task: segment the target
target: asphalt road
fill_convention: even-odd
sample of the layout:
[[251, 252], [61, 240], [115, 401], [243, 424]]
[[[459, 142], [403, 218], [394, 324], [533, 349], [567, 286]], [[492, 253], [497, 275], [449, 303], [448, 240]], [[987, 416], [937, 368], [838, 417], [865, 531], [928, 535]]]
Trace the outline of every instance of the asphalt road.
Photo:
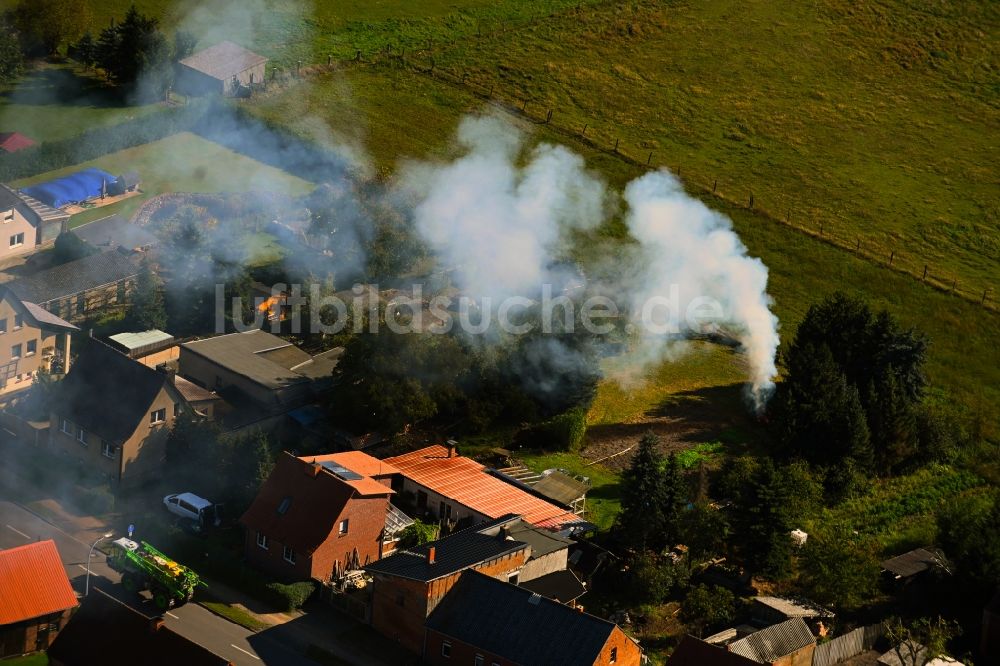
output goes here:
[[[198, 604], [190, 603], [170, 610], [165, 616], [166, 624], [176, 632], [241, 666], [316, 666], [315, 662], [307, 659], [284, 645], [261, 634], [257, 634], [212, 613]], [[39, 540], [53, 539], [74, 588], [82, 597], [86, 584], [87, 562], [90, 546], [15, 503], [0, 499], [0, 550]], [[95, 550], [90, 565], [90, 585], [101, 589], [148, 616], [160, 615], [149, 599], [140, 599], [126, 593], [119, 583], [119, 575], [106, 565], [104, 555]]]

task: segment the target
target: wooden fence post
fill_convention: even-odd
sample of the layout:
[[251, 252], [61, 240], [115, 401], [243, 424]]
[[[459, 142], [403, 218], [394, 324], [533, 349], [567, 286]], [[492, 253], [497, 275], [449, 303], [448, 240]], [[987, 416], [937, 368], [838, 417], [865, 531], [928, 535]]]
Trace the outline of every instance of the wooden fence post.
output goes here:
[[552, 118], [553, 113], [553, 109], [549, 109], [547, 113], [546, 119], [545, 123], [550, 123]]
[[894, 250], [892, 250], [890, 254], [889, 262], [889, 266], [892, 266], [894, 258]]
[[922, 276], [921, 281], [926, 281], [926, 279], [928, 272], [928, 266], [925, 264], [923, 271], [923, 275]]
[[860, 251], [861, 244], [861, 240], [860, 237], [857, 238], [856, 251]]
[[652, 154], [654, 153], [650, 152], [649, 152], [646, 163], [647, 166], [649, 166], [651, 162]]
[[953, 279], [953, 284], [951, 289], [951, 293], [953, 293], [956, 291], [957, 285], [957, 277]]
[[981, 305], [984, 305], [987, 298], [987, 296], [990, 290], [990, 288], [985, 288], [983, 294], [981, 301]]
[[717, 179], [714, 179], [713, 184], [712, 192], [715, 193], [717, 188]]
[[585, 137], [587, 129], [589, 125], [587, 124], [585, 124], [581, 132], [581, 137]]
[[615, 152], [618, 152], [618, 150], [620, 138], [616, 138], [614, 149]]
[[753, 210], [754, 204], [754, 196], [752, 192], [751, 192], [749, 196], [748, 207]]

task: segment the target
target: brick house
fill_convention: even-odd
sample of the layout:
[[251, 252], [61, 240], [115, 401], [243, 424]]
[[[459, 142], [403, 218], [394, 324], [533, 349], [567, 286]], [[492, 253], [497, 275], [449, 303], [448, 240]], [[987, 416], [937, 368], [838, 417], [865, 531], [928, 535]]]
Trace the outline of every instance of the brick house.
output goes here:
[[54, 541], [46, 540], [0, 551], [0, 658], [47, 650], [79, 604], [71, 586]]
[[594, 527], [570, 511], [495, 476], [484, 466], [469, 458], [457, 454], [452, 446], [434, 445], [385, 460], [400, 470], [401, 475], [394, 486], [396, 490], [414, 494], [417, 513], [462, 526], [493, 520], [508, 514], [518, 514], [528, 523], [565, 534], [588, 530]]
[[245, 556], [251, 564], [284, 580], [315, 580], [328, 583], [344, 572], [374, 562], [393, 549], [398, 532], [412, 522], [390, 504], [390, 477], [398, 471], [393, 467], [366, 454], [354, 451], [327, 455], [298, 458], [286, 452], [280, 458], [252, 504], [239, 521], [245, 528]]
[[[422, 653], [425, 620], [458, 580], [462, 571], [474, 570], [502, 580], [523, 585], [532, 580], [540, 580], [559, 566], [565, 566], [565, 543], [558, 542], [541, 545], [547, 538], [546, 531], [528, 525], [515, 515], [508, 515], [495, 520], [456, 532], [435, 541], [398, 552], [365, 568], [373, 577], [371, 604], [371, 623], [375, 629], [416, 654]], [[533, 561], [533, 548], [530, 541], [539, 546], [538, 556]]]
[[422, 657], [425, 663], [433, 665], [468, 664], [499, 666], [516, 666], [525, 664], [568, 665], [607, 665], [638, 666], [642, 660], [642, 652], [638, 644], [613, 623], [545, 598], [539, 595], [473, 570], [466, 570], [459, 575], [459, 579], [426, 620]]
[[87, 343], [69, 373], [58, 385], [52, 409], [49, 432], [50, 446], [56, 453], [78, 460], [86, 467], [101, 473], [116, 487], [133, 487], [157, 475], [164, 464], [167, 437], [176, 417], [188, 407], [183, 397], [174, 385], [170, 374], [151, 368], [131, 359], [99, 341], [90, 339]]
[[55, 369], [64, 372], [69, 359], [70, 343], [70, 334], [78, 328], [32, 303], [23, 301], [7, 289], [0, 287], [0, 397], [29, 388], [36, 373], [41, 369], [48, 371]]
[[64, 228], [70, 216], [64, 211], [53, 208], [32, 197], [13, 189], [6, 185], [0, 185], [0, 264], [8, 259], [31, 253], [42, 246], [51, 245]]

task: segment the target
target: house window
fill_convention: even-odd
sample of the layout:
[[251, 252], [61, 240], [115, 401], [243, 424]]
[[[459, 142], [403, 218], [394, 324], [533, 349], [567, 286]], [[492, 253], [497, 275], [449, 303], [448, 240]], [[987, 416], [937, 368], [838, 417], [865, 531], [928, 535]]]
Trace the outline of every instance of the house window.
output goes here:
[[19, 330], [23, 325], [23, 317], [20, 315], [15, 315], [14, 320], [14, 330]]
[[175, 418], [179, 416], [181, 411], [181, 408], [180, 403], [174, 403], [173, 406], [173, 415]]
[[616, 663], [617, 661], [617, 647], [612, 647], [610, 653], [610, 663]]
[[102, 455], [107, 458], [112, 459], [116, 457], [118, 451], [117, 447], [113, 445], [106, 441], [102, 440], [101, 442], [102, 446]]
[[153, 425], [165, 422], [166, 418], [166, 409], [162, 407], [161, 409], [155, 410], [150, 413], [150, 424]]
[[82, 428], [80, 428], [77, 433], [77, 441], [86, 448], [87, 444], [86, 431]]
[[14, 360], [21, 358], [22, 352], [22, 344], [16, 344], [11, 347], [11, 359]]
[[268, 548], [268, 540], [267, 536], [262, 533], [258, 531], [256, 534], [256, 542], [259, 547], [265, 550], [269, 549]]
[[73, 425], [66, 419], [62, 419], [60, 428], [62, 432], [71, 436], [74, 434]]
[[484, 656], [480, 654], [476, 654], [474, 658], [474, 662], [475, 666], [485, 666], [485, 660]]
[[349, 523], [349, 519], [345, 519], [340, 522], [338, 531], [340, 536], [348, 534]]
[[508, 576], [508, 583], [514, 585], [518, 585], [519, 579], [519, 572], [515, 572]]
[[290, 507], [291, 497], [284, 497], [280, 503], [277, 509], [277, 513], [280, 515], [285, 515]]
[[450, 642], [446, 641], [442, 643], [441, 650], [441, 655], [446, 658], [450, 658], [451, 654], [451, 647], [452, 647]]
[[26, 344], [26, 355], [31, 356], [35, 354], [37, 350], [37, 340], [29, 340]]
[[291, 564], [294, 564], [296, 560], [296, 555], [294, 550], [288, 546], [284, 546], [283, 551], [283, 556], [284, 560]]
[[3, 218], [3, 223], [6, 224], [12, 222], [14, 219], [14, 211], [10, 210], [5, 212]]
[[0, 334], [3, 334], [7, 332], [7, 320], [6, 318], [2, 318], [1, 320], [0, 318]]
[[25, 233], [21, 232], [10, 236], [9, 243], [9, 247], [12, 248], [18, 247], [24, 244], [24, 234]]

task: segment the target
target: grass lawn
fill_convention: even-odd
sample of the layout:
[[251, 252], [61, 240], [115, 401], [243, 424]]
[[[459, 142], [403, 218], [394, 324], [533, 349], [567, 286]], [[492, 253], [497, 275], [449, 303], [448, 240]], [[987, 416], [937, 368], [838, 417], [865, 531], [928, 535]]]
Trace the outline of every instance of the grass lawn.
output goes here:
[[115, 213], [128, 217], [135, 212], [144, 201], [153, 196], [169, 192], [243, 192], [253, 190], [271, 190], [303, 195], [312, 189], [313, 184], [275, 168], [234, 152], [217, 144], [190, 133], [185, 132], [150, 143], [106, 155], [94, 160], [15, 182], [14, 186], [24, 186], [53, 179], [87, 167], [98, 167], [116, 175], [128, 170], [136, 170], [142, 178], [142, 196], [129, 198], [115, 204], [78, 213], [71, 218], [71, 227]]
[[259, 620], [253, 615], [244, 609], [213, 600], [205, 599], [197, 601], [199, 604], [209, 610], [213, 613], [220, 616], [254, 632], [258, 632], [273, 626]]
[[508, 99], [529, 100], [537, 116], [552, 108], [554, 123], [577, 130], [589, 123], [588, 135], [609, 146], [619, 139], [623, 150], [644, 161], [653, 151], [653, 162], [681, 169], [685, 179], [711, 190], [714, 181], [727, 197], [745, 203], [752, 192], [756, 206], [813, 230], [819, 229], [885, 257], [895, 250], [895, 261], [920, 275], [924, 264], [950, 284], [953, 276], [977, 295], [989, 286], [1000, 300], [1000, 187], [991, 166], [1000, 161], [1000, 147], [994, 139], [1000, 126], [1000, 43], [986, 36], [1000, 28], [998, 6], [973, 0], [926, 7], [904, 0], [823, 0], [791, 6], [760, 0], [724, 0], [708, 3], [647, 2], [605, 3], [559, 12], [506, 33], [453, 41], [432, 53], [437, 67], [467, 73], [470, 81], [495, 88]]
[[[169, 33], [179, 26], [195, 35], [201, 48], [225, 39], [238, 42], [289, 66], [300, 58], [306, 62], [325, 62], [328, 53], [340, 58], [353, 57], [358, 48], [367, 54], [385, 48], [386, 44], [409, 50], [426, 46], [428, 41], [443, 42], [522, 24], [565, 8], [582, 4], [580, 0], [424, 0], [417, 2], [398, 0], [346, 0], [314, 2], [303, 0], [259, 0], [253, 3], [227, 2], [180, 3], [174, 0], [137, 0], [133, 3], [141, 12], [159, 19], [163, 28]], [[80, 4], [83, 15], [89, 16], [89, 26], [95, 34], [113, 18], [121, 19], [133, 0], [83, 0]], [[0, 0], [0, 10], [14, 6], [18, 0]], [[597, 0], [582, 0], [585, 5]]]
[[45, 666], [50, 663], [46, 653], [36, 653], [29, 655], [6, 659], [1, 662], [4, 666]]
[[154, 113], [165, 108], [157, 104], [133, 105], [124, 103], [100, 81], [72, 65], [41, 63], [17, 82], [0, 89], [0, 132], [19, 132], [38, 142], [66, 139], [94, 127], [117, 124], [144, 115]]
[[745, 360], [727, 347], [705, 342], [693, 341], [678, 345], [676, 359], [666, 361], [639, 378], [626, 373], [629, 369], [620, 367], [621, 361], [614, 357], [605, 360], [601, 367], [608, 380], [601, 383], [588, 414], [588, 425], [604, 425], [642, 422], [652, 410], [671, 402], [675, 403], [696, 398], [682, 396], [694, 394], [703, 389], [743, 382], [747, 379]]

